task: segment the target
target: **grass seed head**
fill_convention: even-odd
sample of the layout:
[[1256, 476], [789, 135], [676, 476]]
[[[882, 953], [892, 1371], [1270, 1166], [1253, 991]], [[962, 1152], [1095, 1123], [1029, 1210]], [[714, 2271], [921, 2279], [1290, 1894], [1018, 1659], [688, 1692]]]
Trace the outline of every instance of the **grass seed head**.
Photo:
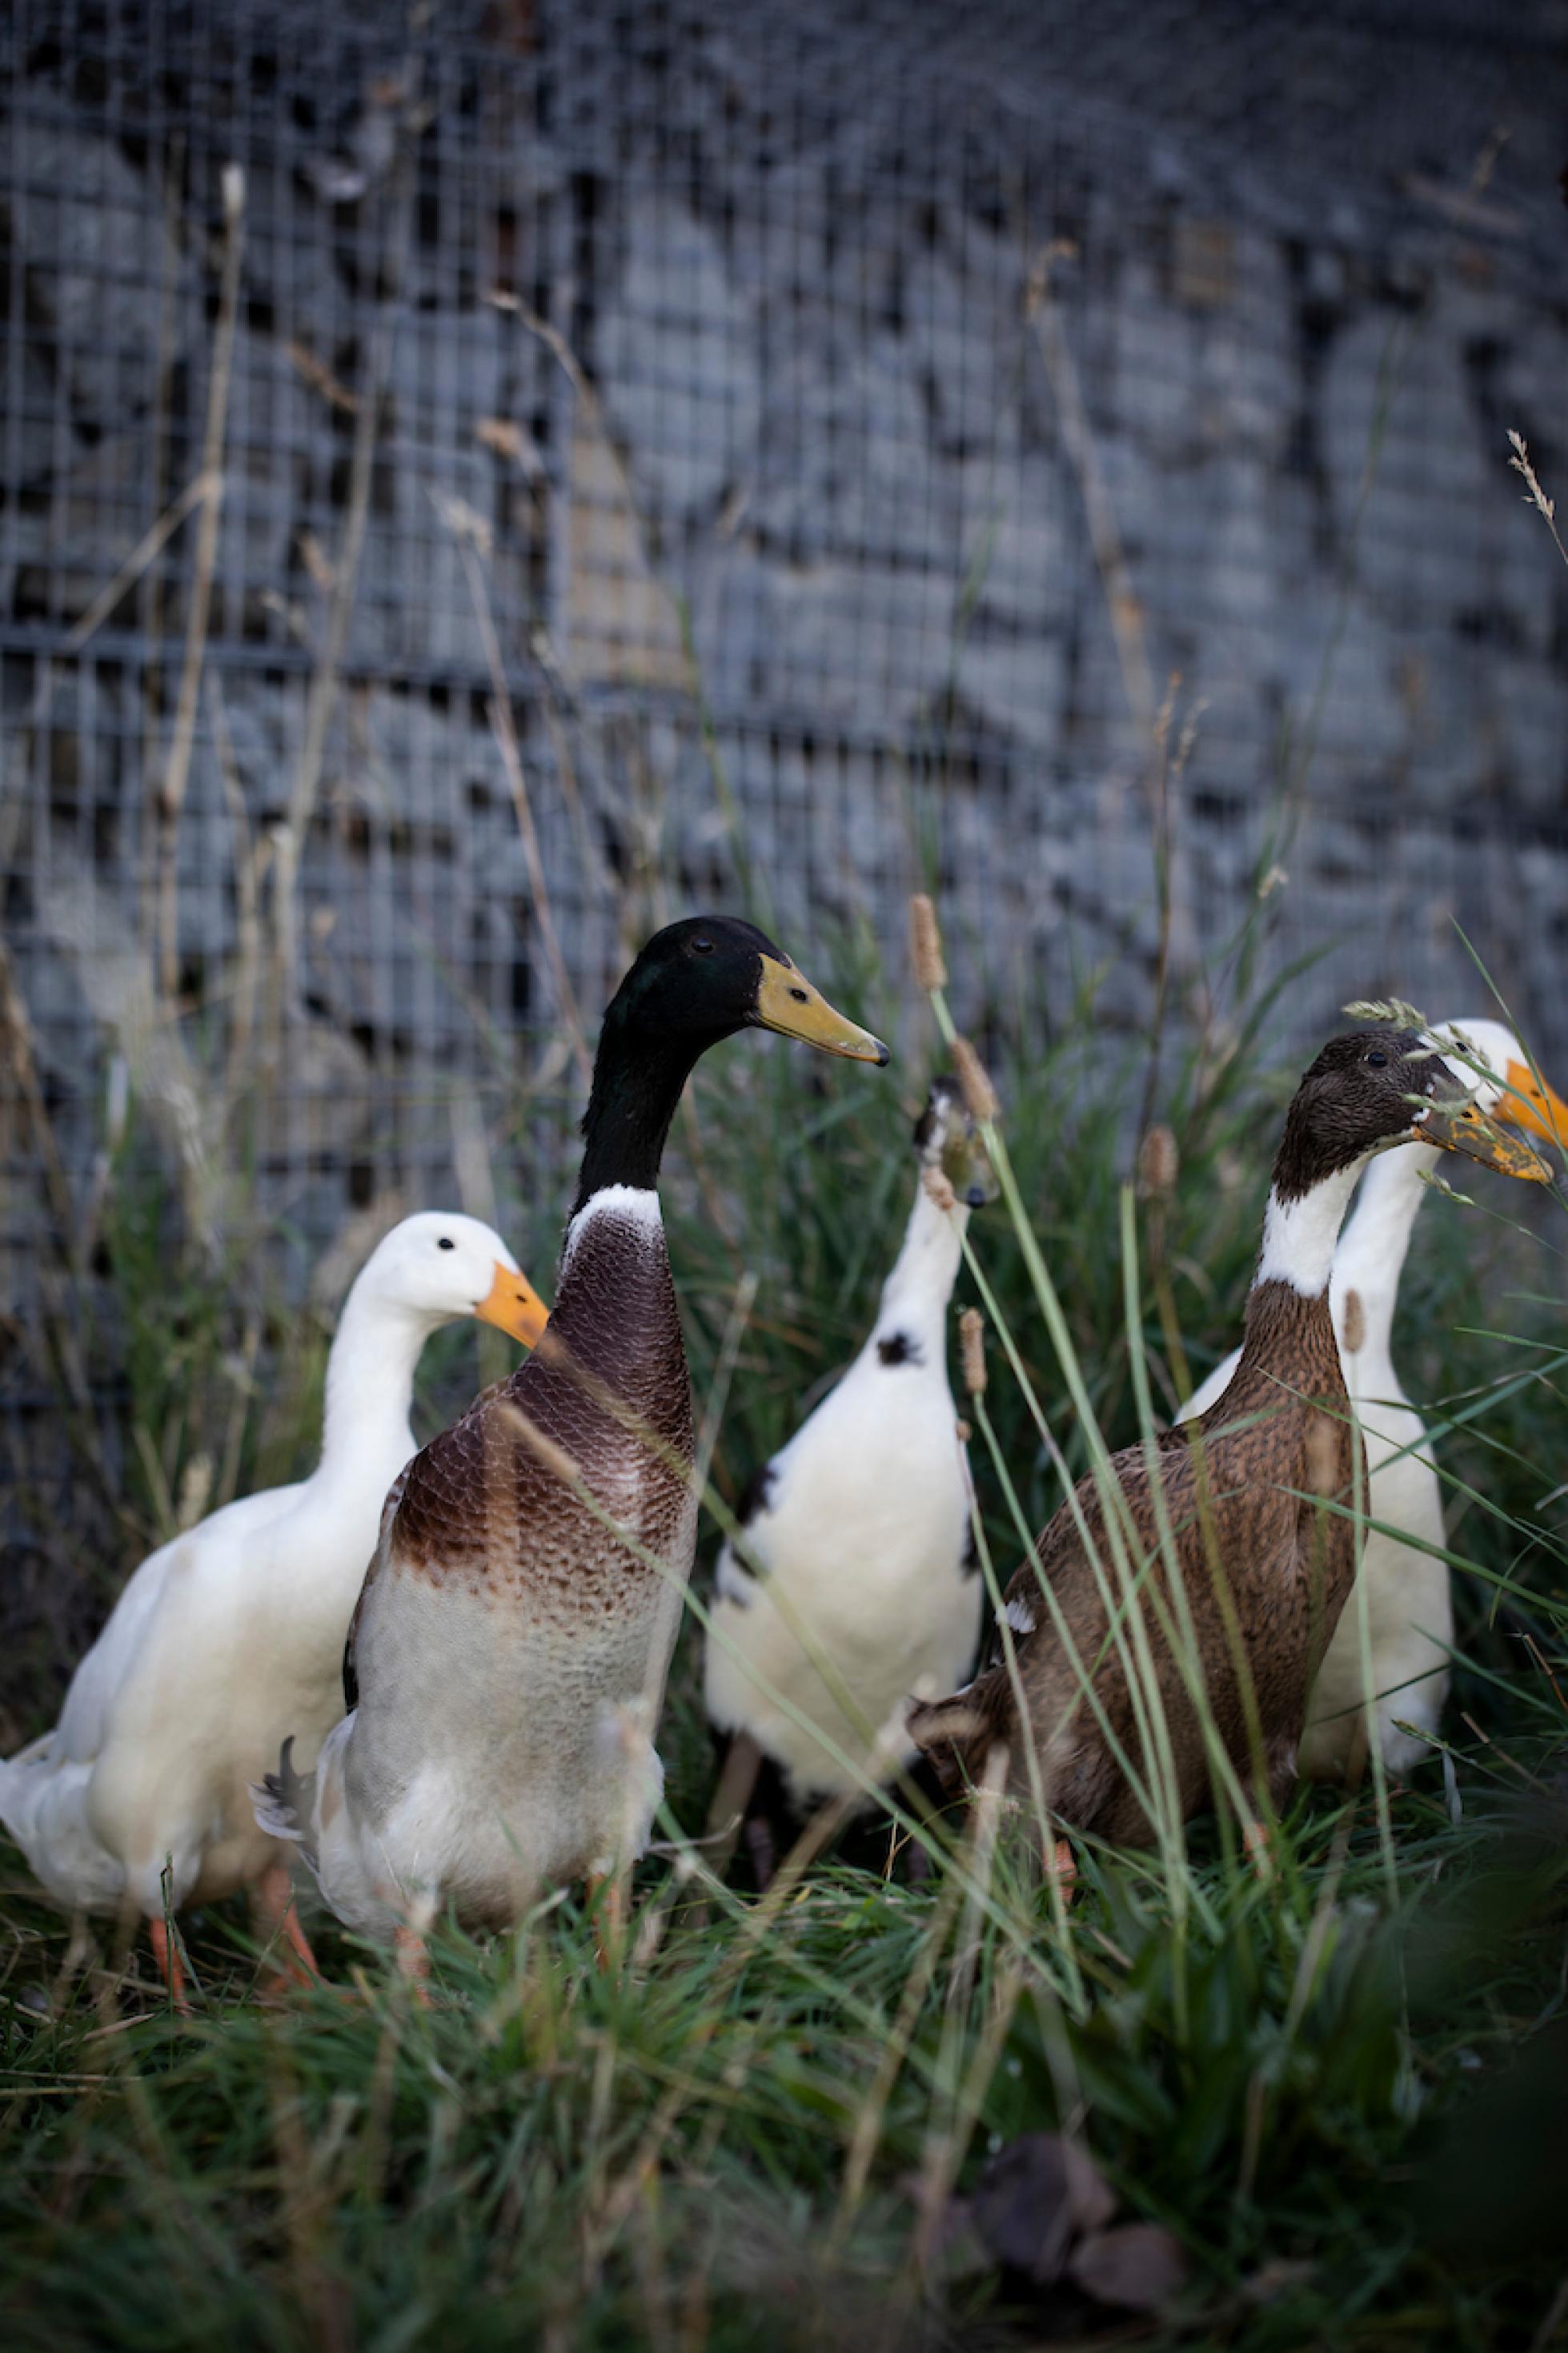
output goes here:
[[1353, 1355], [1361, 1351], [1365, 1340], [1365, 1317], [1363, 1301], [1358, 1290], [1352, 1288], [1346, 1291], [1343, 1310], [1343, 1345], [1346, 1353]]
[[970, 1305], [963, 1310], [960, 1318], [961, 1354], [964, 1384], [968, 1393], [973, 1396], [984, 1395], [987, 1383], [984, 1319], [979, 1310]]
[[1169, 1200], [1173, 1194], [1179, 1172], [1179, 1152], [1173, 1134], [1168, 1124], [1159, 1124], [1151, 1128], [1144, 1136], [1139, 1156], [1139, 1177], [1141, 1189], [1146, 1198], [1161, 1201]]
[[1000, 1110], [999, 1099], [984, 1067], [974, 1049], [965, 1038], [958, 1037], [953, 1039], [951, 1051], [952, 1061], [962, 1087], [966, 1105], [973, 1118], [980, 1122], [994, 1121]]
[[948, 977], [943, 955], [942, 937], [933, 902], [927, 893], [914, 893], [910, 900], [910, 935], [911, 960], [917, 985], [928, 993], [944, 987]]
[[1320, 1412], [1314, 1418], [1307, 1438], [1307, 1483], [1311, 1492], [1322, 1498], [1337, 1493], [1340, 1484], [1340, 1457], [1338, 1426], [1329, 1415]]

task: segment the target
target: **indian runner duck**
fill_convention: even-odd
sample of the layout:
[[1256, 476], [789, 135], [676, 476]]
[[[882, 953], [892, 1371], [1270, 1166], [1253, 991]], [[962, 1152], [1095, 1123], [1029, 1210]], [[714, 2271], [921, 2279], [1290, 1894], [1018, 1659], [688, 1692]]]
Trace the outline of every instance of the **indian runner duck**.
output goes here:
[[510, 1926], [542, 1886], [615, 1874], [644, 1850], [663, 1785], [654, 1736], [695, 1546], [694, 1439], [689, 1377], [657, 1187], [667, 1134], [688, 1075], [703, 1051], [748, 1027], [763, 1026], [852, 1060], [886, 1063], [887, 1048], [832, 1009], [767, 935], [736, 918], [703, 917], [674, 923], [647, 944], [604, 1016], [550, 1332], [529, 1362], [416, 1456], [391, 1497], [354, 1620], [344, 1672], [349, 1712], [325, 1741], [313, 1775], [299, 1776], [286, 1744], [276, 1773], [254, 1794], [264, 1831], [298, 1841], [331, 1908], [352, 1928], [395, 1941], [411, 1973], [423, 1972], [420, 1917], [443, 1902], [476, 1928]]
[[[1424, 1448], [1426, 1427], [1402, 1388], [1392, 1357], [1393, 1325], [1402, 1270], [1435, 1158], [1435, 1146], [1413, 1140], [1375, 1157], [1366, 1170], [1334, 1255], [1330, 1298], [1345, 1383], [1363, 1436], [1368, 1467], [1367, 1518], [1383, 1525], [1365, 1531], [1361, 1573], [1366, 1594], [1370, 1666], [1380, 1748], [1390, 1770], [1405, 1770], [1426, 1751], [1416, 1733], [1399, 1730], [1396, 1718], [1426, 1732], [1435, 1731], [1447, 1694], [1453, 1621], [1447, 1565], [1425, 1546], [1442, 1547], [1446, 1540], [1440, 1481]], [[1447, 1065], [1485, 1113], [1568, 1146], [1568, 1106], [1533, 1073], [1513, 1032], [1494, 1020], [1468, 1019], [1430, 1032], [1440, 1050], [1455, 1049]], [[1301, 1773], [1321, 1779], [1343, 1776], [1363, 1720], [1363, 1652], [1357, 1609], [1347, 1606], [1329, 1644], [1315, 1684], [1298, 1759]], [[1239, 1348], [1215, 1368], [1177, 1418], [1192, 1419], [1215, 1405], [1237, 1370]], [[1416, 1543], [1402, 1543], [1394, 1529], [1405, 1530]]]
[[[1159, 1536], [1163, 1511], [1184, 1594], [1209, 1723], [1244, 1788], [1260, 1777], [1276, 1806], [1291, 1787], [1310, 1683], [1353, 1579], [1359, 1440], [1350, 1411], [1327, 1293], [1339, 1229], [1361, 1170], [1380, 1147], [1417, 1135], [1517, 1176], [1546, 1179], [1550, 1171], [1525, 1146], [1498, 1135], [1417, 1032], [1383, 1024], [1331, 1039], [1305, 1073], [1289, 1109], [1273, 1176], [1237, 1371], [1223, 1396], [1203, 1417], [1163, 1432], [1153, 1455], [1138, 1444], [1109, 1459], [1131, 1577], [1146, 1564], [1148, 1675], [1162, 1700], [1169, 1743], [1163, 1757], [1145, 1753], [1133, 1694], [1099, 1578], [1117, 1576], [1100, 1489], [1092, 1473], [1080, 1482], [1007, 1587], [992, 1658], [966, 1690], [912, 1711], [910, 1730], [951, 1787], [1001, 1774], [1014, 1797], [1029, 1799], [1036, 1783], [1057, 1822], [1130, 1846], [1152, 1842], [1156, 1774], [1184, 1816], [1210, 1799], [1211, 1768], [1203, 1724], [1162, 1622], [1173, 1603]], [[1085, 1705], [1080, 1672], [1094, 1692], [1095, 1709]]]
[[165, 1914], [256, 1884], [267, 1927], [282, 1926], [303, 1960], [310, 1959], [291, 1909], [284, 1850], [257, 1825], [247, 1790], [286, 1732], [311, 1757], [340, 1715], [342, 1647], [389, 1487], [416, 1449], [409, 1420], [415, 1369], [428, 1335], [449, 1320], [471, 1314], [532, 1345], [547, 1314], [498, 1234], [472, 1217], [431, 1211], [404, 1219], [374, 1250], [346, 1297], [327, 1363], [321, 1456], [305, 1481], [237, 1498], [155, 1550], [132, 1573], [100, 1637], [77, 1667], [58, 1725], [0, 1767], [0, 1816], [48, 1894], [71, 1909], [145, 1916], [170, 1994], [183, 2000], [179, 1956], [169, 1947]]
[[[914, 1758], [903, 1725], [910, 1699], [948, 1691], [975, 1660], [984, 1599], [971, 1530], [971, 1492], [964, 1444], [949, 1382], [946, 1322], [970, 1210], [993, 1197], [995, 1184], [956, 1078], [936, 1077], [913, 1134], [919, 1176], [902, 1241], [868, 1338], [842, 1377], [784, 1445], [748, 1482], [737, 1513], [743, 1538], [721, 1549], [705, 1658], [706, 1713], [725, 1751], [716, 1812], [746, 1810], [761, 1880], [771, 1867], [769, 1813], [801, 1813], [825, 1799], [862, 1800], [865, 1775], [884, 1778]], [[788, 1714], [758, 1676], [806, 1720]]]

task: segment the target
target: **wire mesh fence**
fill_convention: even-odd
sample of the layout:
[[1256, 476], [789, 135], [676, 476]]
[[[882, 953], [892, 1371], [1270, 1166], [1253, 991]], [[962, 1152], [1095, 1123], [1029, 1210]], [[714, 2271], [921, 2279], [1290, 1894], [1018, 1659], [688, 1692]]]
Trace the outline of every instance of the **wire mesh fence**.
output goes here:
[[7, 947], [6, 1244], [12, 1301], [24, 1311], [68, 1206], [79, 1219], [128, 1095], [161, 1127], [194, 1227], [282, 1220], [308, 1250], [383, 1199], [484, 1198], [487, 1139], [520, 1101], [540, 1181], [560, 1168], [593, 1024], [631, 941], [667, 912], [750, 892], [794, 948], [864, 926], [897, 967], [907, 891], [938, 891], [967, 1017], [1002, 1022], [1021, 975], [1061, 1019], [1083, 970], [1100, 968], [1099, 1019], [1145, 1018], [1162, 939], [1151, 835], [1165, 812], [1176, 976], [1200, 984], [1263, 892], [1272, 966], [1323, 950], [1289, 1008], [1305, 1037], [1347, 996], [1396, 991], [1443, 1015], [1485, 1005], [1459, 923], [1543, 1056], [1567, 1042], [1558, 973], [1568, 902], [1563, 786], [1568, 579], [1507, 470], [1509, 427], [1525, 432], [1548, 486], [1562, 479], [1568, 354], [1552, 8], [1320, 5], [1290, 22], [1243, 4], [790, 6], [458, 0], [433, 7], [16, 0], [5, 36], [0, 214], [6, 327], [0, 448], [0, 855]]

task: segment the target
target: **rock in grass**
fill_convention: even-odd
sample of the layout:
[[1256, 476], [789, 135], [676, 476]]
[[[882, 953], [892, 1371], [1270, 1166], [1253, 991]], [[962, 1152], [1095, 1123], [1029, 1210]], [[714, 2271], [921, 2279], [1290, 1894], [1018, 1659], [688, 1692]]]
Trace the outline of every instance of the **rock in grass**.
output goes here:
[[1082, 2235], [1101, 2230], [1115, 2211], [1115, 2196], [1084, 2150], [1060, 2135], [1038, 2132], [1021, 2136], [1001, 2150], [985, 2168], [968, 2203], [974, 2228], [994, 2261], [1044, 2285], [1060, 2277], [1073, 2242]]
[[1073, 2253], [1068, 2268], [1073, 2282], [1099, 2302], [1139, 2311], [1157, 2311], [1169, 2303], [1184, 2284], [1188, 2271], [1184, 2253], [1174, 2235], [1160, 2225], [1132, 2222], [1093, 2232], [1082, 2240]]

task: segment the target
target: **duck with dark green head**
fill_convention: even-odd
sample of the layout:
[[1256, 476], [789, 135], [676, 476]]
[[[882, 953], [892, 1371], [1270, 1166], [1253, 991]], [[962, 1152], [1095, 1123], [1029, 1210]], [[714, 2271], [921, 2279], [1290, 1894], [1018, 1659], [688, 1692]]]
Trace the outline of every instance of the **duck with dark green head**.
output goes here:
[[654, 1736], [695, 1543], [694, 1438], [689, 1379], [657, 1188], [663, 1147], [685, 1082], [700, 1054], [745, 1028], [767, 1028], [854, 1060], [886, 1064], [887, 1048], [832, 1008], [771, 939], [735, 918], [705, 917], [672, 923], [647, 943], [605, 1012], [584, 1131], [584, 1149], [547, 1332], [534, 1356], [415, 1458], [389, 1498], [344, 1658], [348, 1714], [324, 1743], [314, 1776], [294, 1778], [287, 1752], [258, 1798], [258, 1820], [300, 1843], [331, 1908], [353, 1928], [383, 1935], [442, 1903], [476, 1927], [513, 1923], [543, 1886], [613, 1873], [643, 1850], [663, 1785]]

